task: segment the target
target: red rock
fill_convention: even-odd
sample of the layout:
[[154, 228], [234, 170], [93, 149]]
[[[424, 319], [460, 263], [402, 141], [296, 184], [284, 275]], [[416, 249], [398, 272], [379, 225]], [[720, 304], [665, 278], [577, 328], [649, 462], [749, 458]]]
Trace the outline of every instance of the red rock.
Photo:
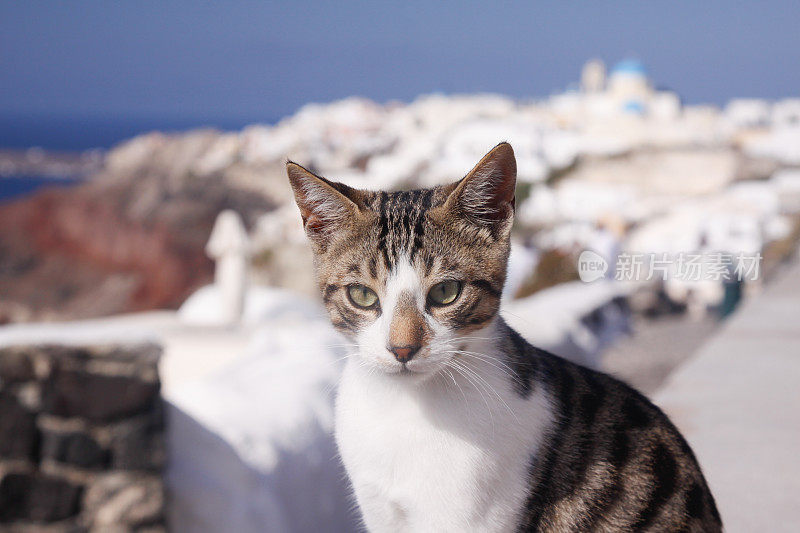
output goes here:
[[214, 264], [205, 256], [204, 247], [217, 214], [226, 207], [239, 211], [248, 222], [272, 207], [262, 195], [230, 187], [221, 176], [183, 176], [180, 180], [169, 174], [136, 168], [126, 175], [101, 174], [87, 184], [67, 189], [42, 190], [29, 197], [0, 205], [0, 323], [31, 319], [92, 317], [131, 311], [177, 307], [197, 288], [212, 281]]

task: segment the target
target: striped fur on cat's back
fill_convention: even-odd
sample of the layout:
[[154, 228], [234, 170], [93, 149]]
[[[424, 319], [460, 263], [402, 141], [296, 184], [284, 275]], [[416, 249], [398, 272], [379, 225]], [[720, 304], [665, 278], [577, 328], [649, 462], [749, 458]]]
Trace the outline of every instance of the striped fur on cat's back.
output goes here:
[[460, 181], [435, 188], [396, 192], [357, 190], [317, 176], [292, 162], [286, 166], [314, 256], [319, 287], [332, 323], [355, 346], [345, 365], [336, 404], [336, 440], [365, 523], [370, 531], [721, 531], [721, 519], [692, 449], [665, 415], [642, 395], [609, 376], [579, 366], [530, 345], [498, 315], [507, 264], [514, 207], [516, 164], [511, 146], [501, 142]]
[[546, 386], [551, 389], [559, 422], [555, 423], [543, 452], [531, 459], [530, 471], [531, 487], [519, 528], [523, 531], [553, 530], [579, 531], [598, 530], [718, 531], [721, 527], [721, 521], [711, 494], [692, 451], [680, 433], [660, 410], [639, 393], [611, 377], [565, 361], [530, 345], [509, 328], [507, 349], [518, 380], [520, 394], [529, 394], [535, 386]]

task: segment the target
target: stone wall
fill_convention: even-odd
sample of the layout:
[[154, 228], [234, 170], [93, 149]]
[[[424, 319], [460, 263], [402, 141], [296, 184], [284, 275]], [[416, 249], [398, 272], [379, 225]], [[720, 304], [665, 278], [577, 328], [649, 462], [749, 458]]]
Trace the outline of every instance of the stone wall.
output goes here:
[[0, 530], [45, 531], [158, 531], [164, 528], [164, 493], [162, 474], [165, 461], [164, 416], [158, 372], [159, 346], [148, 345], [72, 347], [49, 345], [0, 348]]

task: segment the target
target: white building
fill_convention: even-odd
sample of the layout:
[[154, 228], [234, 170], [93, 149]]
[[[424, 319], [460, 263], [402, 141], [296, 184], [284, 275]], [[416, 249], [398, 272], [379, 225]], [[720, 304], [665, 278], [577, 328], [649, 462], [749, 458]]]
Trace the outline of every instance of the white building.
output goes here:
[[586, 63], [582, 70], [580, 91], [570, 90], [551, 98], [551, 107], [558, 117], [570, 122], [600, 119], [631, 117], [652, 118], [658, 120], [675, 120], [681, 115], [681, 101], [676, 93], [668, 91], [656, 91], [653, 86], [642, 63], [634, 59], [626, 59], [616, 64], [606, 78], [605, 64], [601, 60], [595, 59]]

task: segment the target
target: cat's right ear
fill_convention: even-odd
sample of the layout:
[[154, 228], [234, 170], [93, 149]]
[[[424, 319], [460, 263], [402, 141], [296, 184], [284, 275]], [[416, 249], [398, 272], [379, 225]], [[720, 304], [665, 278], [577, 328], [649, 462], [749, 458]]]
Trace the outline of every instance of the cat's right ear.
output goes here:
[[516, 162], [513, 149], [506, 141], [496, 146], [457, 184], [444, 205], [460, 216], [478, 226], [510, 229], [510, 222], [514, 213], [516, 176]]
[[316, 175], [294, 162], [287, 161], [287, 174], [293, 190], [296, 202], [299, 207], [305, 230], [309, 238], [317, 245], [321, 245], [328, 241], [331, 234], [345, 228], [352, 222], [358, 211], [358, 206], [349, 198], [345, 195], [350, 189], [344, 185], [332, 182]]

